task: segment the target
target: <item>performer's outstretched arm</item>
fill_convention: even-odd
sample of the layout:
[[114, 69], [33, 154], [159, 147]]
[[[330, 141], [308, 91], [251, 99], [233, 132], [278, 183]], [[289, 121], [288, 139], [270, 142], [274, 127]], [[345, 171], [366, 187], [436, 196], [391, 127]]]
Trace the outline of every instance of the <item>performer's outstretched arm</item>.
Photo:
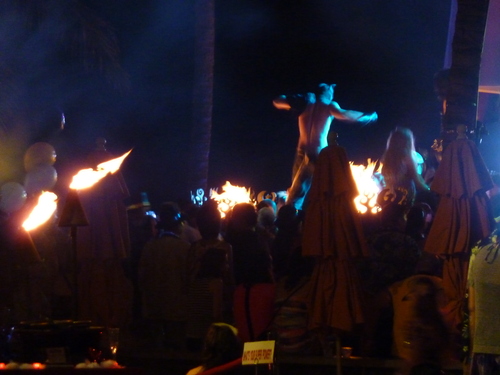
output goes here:
[[292, 95], [283, 95], [279, 96], [273, 100], [273, 104], [277, 109], [284, 110], [291, 110], [300, 113], [305, 109], [308, 102], [314, 102], [314, 98], [312, 98], [308, 95], [314, 95], [309, 93], [305, 95], [298, 94]]
[[277, 109], [290, 110], [291, 108], [291, 106], [288, 101], [286, 96], [284, 95], [280, 95], [282, 96], [279, 96], [273, 100], [273, 104]]
[[360, 111], [342, 109], [337, 102], [333, 101], [330, 105], [330, 112], [334, 117], [336, 119], [346, 121], [358, 122], [366, 124], [377, 121], [378, 117], [377, 112], [368, 113], [358, 112]]

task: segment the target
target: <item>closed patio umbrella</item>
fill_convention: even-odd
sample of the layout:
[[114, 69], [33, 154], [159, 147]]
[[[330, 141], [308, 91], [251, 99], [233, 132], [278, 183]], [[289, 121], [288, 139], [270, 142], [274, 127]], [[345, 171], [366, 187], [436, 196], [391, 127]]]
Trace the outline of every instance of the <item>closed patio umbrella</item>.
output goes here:
[[312, 278], [310, 329], [325, 326], [344, 331], [352, 331], [356, 325], [364, 322], [361, 299], [362, 291], [355, 265], [356, 260], [368, 254], [359, 214], [355, 207], [354, 198], [359, 194], [351, 171], [345, 149], [335, 144], [323, 149], [318, 157], [309, 194], [304, 223], [302, 249], [304, 256], [313, 256], [317, 259]]
[[446, 320], [454, 328], [459, 329], [462, 322], [462, 310], [465, 296], [468, 265], [471, 247], [479, 240], [488, 236], [495, 226], [488, 197], [486, 192], [493, 187], [493, 182], [482, 157], [474, 142], [464, 137], [452, 141], [443, 152], [442, 159], [430, 188], [439, 195], [439, 201], [434, 220], [428, 236], [424, 251], [443, 257], [443, 286], [450, 302], [446, 309]]

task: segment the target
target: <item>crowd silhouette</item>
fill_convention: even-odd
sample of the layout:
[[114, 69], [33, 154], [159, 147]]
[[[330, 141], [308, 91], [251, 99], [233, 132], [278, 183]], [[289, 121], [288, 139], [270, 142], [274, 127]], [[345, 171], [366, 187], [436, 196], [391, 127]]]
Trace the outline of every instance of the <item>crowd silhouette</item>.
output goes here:
[[[441, 196], [432, 190], [433, 182], [440, 174], [439, 165], [425, 165], [433, 149], [423, 159], [424, 165], [418, 166], [412, 130], [398, 127], [390, 133], [382, 158], [382, 189], [378, 199], [382, 211], [362, 217], [355, 209], [352, 200], [356, 190], [349, 168], [346, 150], [333, 141], [323, 148], [316, 159], [311, 185], [300, 211], [293, 205], [267, 198], [257, 202], [236, 204], [223, 219], [216, 202], [210, 199], [203, 202], [162, 202], [156, 211], [145, 194], [130, 197], [127, 209], [128, 235], [119, 254], [100, 252], [97, 247], [80, 260], [78, 272], [93, 270], [91, 274], [78, 279], [80, 283], [93, 283], [93, 287], [88, 286], [78, 313], [78, 319], [87, 319], [104, 326], [115, 326], [146, 337], [150, 346], [175, 351], [207, 352], [207, 332], [230, 331], [221, 323], [230, 324], [238, 342], [276, 340], [276, 352], [286, 355], [330, 355], [333, 340], [353, 348], [353, 355], [403, 359], [406, 373], [422, 366], [442, 368], [447, 362], [461, 360], [463, 320], [449, 319], [449, 294], [443, 281], [443, 265], [447, 258], [426, 250]], [[68, 316], [67, 302], [72, 298], [71, 285], [67, 285], [57, 276], [70, 274], [68, 262], [61, 254], [67, 253], [71, 245], [64, 231], [52, 221], [31, 234], [37, 251], [35, 280], [45, 277], [43, 292], [36, 290], [38, 297], [45, 293], [46, 301], [31, 306], [30, 315], [25, 312], [21, 319], [60, 319]], [[96, 282], [110, 285], [122, 294], [113, 296], [114, 300], [93, 302], [103, 296]], [[6, 304], [2, 317], [4, 326], [18, 320]], [[485, 184], [486, 205], [496, 201], [494, 185]], [[12, 248], [18, 246], [5, 229], [2, 233]], [[51, 244], [42, 234], [49, 228], [53, 235]], [[427, 180], [422, 176], [432, 168], [433, 178]], [[49, 272], [44, 276], [39, 273], [43, 264]], [[123, 277], [127, 286], [116, 287]], [[96, 310], [101, 305], [107, 305], [105, 312]], [[99, 279], [89, 279], [100, 270]], [[3, 220], [2, 226], [7, 229], [9, 221]], [[216, 366], [205, 361], [202, 367]], [[11, 295], [5, 290], [5, 303]], [[120, 271], [107, 272], [113, 266]]]

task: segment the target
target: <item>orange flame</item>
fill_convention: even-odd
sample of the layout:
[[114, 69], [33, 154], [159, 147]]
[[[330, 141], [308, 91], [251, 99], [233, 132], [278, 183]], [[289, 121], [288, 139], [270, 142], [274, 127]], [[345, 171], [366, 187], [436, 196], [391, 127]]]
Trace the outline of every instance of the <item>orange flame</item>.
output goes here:
[[56, 210], [57, 206], [57, 195], [51, 192], [43, 192], [38, 199], [38, 203], [33, 209], [28, 217], [21, 226], [27, 231], [30, 231], [45, 223], [53, 214]]
[[101, 163], [97, 166], [96, 170], [89, 168], [81, 170], [74, 176], [70, 185], [70, 188], [79, 190], [88, 188], [92, 186], [110, 173], [114, 173], [119, 170], [120, 167], [125, 158], [129, 155], [132, 149], [121, 156], [117, 158]]
[[216, 190], [211, 189], [209, 194], [210, 198], [215, 200], [218, 204], [218, 208], [221, 214], [221, 217], [224, 218], [227, 214], [236, 204], [241, 203], [252, 203], [251, 194], [250, 189], [246, 189], [245, 187], [241, 187], [232, 185], [228, 180], [222, 188], [223, 192], [219, 195]]
[[381, 190], [380, 186], [373, 177], [375, 173], [381, 171], [381, 165], [375, 171], [376, 161], [372, 163], [371, 159], [368, 159], [368, 163], [366, 167], [363, 165], [354, 165], [353, 162], [349, 162], [352, 174], [357, 186], [359, 194], [354, 200], [357, 209], [359, 213], [364, 214], [368, 212], [372, 213], [376, 213], [380, 211], [380, 207], [377, 203], [377, 197]]

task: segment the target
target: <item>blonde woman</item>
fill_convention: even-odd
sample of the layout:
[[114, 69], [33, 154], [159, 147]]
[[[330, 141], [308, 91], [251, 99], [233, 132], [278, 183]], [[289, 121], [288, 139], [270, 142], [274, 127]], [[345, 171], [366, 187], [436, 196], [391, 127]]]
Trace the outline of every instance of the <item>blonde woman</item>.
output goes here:
[[417, 191], [424, 191], [429, 190], [429, 186], [425, 182], [422, 176], [418, 173], [417, 162], [417, 154], [415, 150], [414, 139], [413, 133], [410, 129], [402, 127], [396, 127], [390, 134], [387, 141], [386, 149], [381, 159], [382, 167], [382, 174], [384, 178], [385, 188], [381, 194], [380, 200], [383, 206], [389, 203], [396, 203], [408, 208], [413, 205]]

